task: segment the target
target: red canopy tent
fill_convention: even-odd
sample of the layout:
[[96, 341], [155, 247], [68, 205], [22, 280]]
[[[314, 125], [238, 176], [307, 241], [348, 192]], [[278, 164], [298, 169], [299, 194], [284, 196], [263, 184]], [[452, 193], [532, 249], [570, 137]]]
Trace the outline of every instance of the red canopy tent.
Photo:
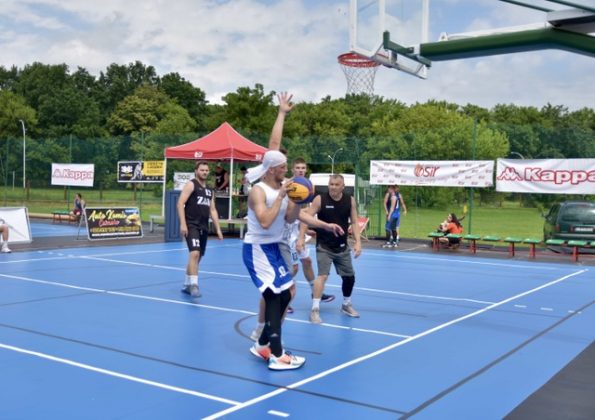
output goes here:
[[[208, 160], [230, 160], [230, 186], [233, 181], [233, 165], [235, 160], [242, 161], [261, 161], [264, 154], [268, 149], [253, 142], [239, 134], [229, 123], [225, 122], [216, 129], [210, 133], [200, 138], [181, 145], [169, 147], [164, 150], [164, 155], [167, 163], [167, 159]], [[228, 219], [232, 219], [232, 195], [230, 192], [229, 197], [229, 208]]]

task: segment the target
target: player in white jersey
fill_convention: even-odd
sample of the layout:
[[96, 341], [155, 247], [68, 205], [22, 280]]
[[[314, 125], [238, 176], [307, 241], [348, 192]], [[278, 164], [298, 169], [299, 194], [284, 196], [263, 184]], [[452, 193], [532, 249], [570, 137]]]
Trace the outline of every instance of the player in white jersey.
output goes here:
[[250, 191], [248, 199], [248, 230], [244, 239], [243, 252], [243, 260], [253, 282], [260, 291], [265, 302], [265, 326], [260, 337], [250, 350], [255, 356], [267, 360], [269, 369], [276, 370], [296, 369], [304, 364], [305, 358], [291, 355], [283, 349], [281, 342], [281, 319], [291, 299], [290, 289], [293, 284], [292, 277], [279, 249], [279, 245], [283, 240], [283, 233], [286, 222], [291, 223], [299, 217], [304, 222], [339, 235], [344, 231], [337, 225], [321, 222], [304, 212], [294, 203], [288, 200], [286, 192], [285, 174], [287, 170], [286, 157], [279, 151], [268, 151], [264, 156], [262, 165], [250, 169], [247, 176], [250, 182], [262, 179]]

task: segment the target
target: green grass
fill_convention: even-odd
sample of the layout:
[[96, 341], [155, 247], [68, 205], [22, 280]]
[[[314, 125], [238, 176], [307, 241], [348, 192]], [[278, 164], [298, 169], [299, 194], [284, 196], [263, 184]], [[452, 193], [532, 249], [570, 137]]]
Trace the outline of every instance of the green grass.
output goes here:
[[[132, 189], [93, 190], [79, 189], [66, 189], [61, 187], [38, 189], [31, 189], [27, 192], [22, 189], [0, 188], [0, 206], [9, 207], [27, 207], [30, 213], [50, 213], [57, 210], [71, 210], [75, 192], [81, 192], [89, 207], [113, 206], [118, 207], [139, 207], [143, 221], [148, 221], [151, 214], [161, 214], [161, 187], [153, 185], [142, 191], [138, 190], [135, 195]], [[503, 202], [502, 207], [488, 206], [474, 208], [471, 216], [469, 212], [463, 221], [464, 233], [471, 233], [481, 235], [514, 236], [541, 239], [543, 235], [543, 220], [538, 209], [520, 207], [518, 202]], [[461, 217], [463, 209], [457, 205], [450, 209], [425, 209], [410, 207], [407, 215], [402, 215], [400, 233], [401, 237], [423, 239], [444, 220], [449, 212], [453, 211]], [[384, 211], [380, 215], [377, 204], [368, 208], [366, 212], [370, 219], [368, 235], [384, 237]], [[469, 228], [471, 222], [471, 232]]]
[[76, 192], [81, 192], [88, 207], [139, 207], [143, 221], [149, 221], [149, 216], [153, 214], [161, 214], [162, 201], [160, 188], [158, 197], [152, 190], [137, 190], [135, 195], [133, 189], [101, 190], [72, 189], [68, 190], [60, 187], [54, 188], [33, 188], [27, 191], [22, 189], [0, 188], [0, 207], [27, 207], [29, 213], [51, 213], [58, 210], [72, 210], [74, 197]]
[[[470, 215], [469, 212], [462, 222], [465, 234], [470, 233], [480, 235], [515, 236], [540, 239], [543, 237], [543, 220], [539, 210], [535, 208], [493, 207], [475, 207]], [[448, 210], [408, 208], [408, 215], [401, 215], [400, 234], [402, 238], [427, 238], [428, 233], [436, 230], [439, 224], [445, 219], [449, 212]], [[371, 221], [369, 235], [384, 236], [384, 219], [380, 225], [378, 215], [370, 215]], [[455, 208], [450, 211], [453, 211], [460, 217], [463, 213], [462, 209]], [[469, 228], [471, 222], [471, 232]]]

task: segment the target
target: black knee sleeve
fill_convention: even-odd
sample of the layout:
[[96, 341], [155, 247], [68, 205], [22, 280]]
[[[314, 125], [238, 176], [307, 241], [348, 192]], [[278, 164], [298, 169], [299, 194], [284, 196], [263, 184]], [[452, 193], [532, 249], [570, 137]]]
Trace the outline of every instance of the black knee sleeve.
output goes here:
[[352, 293], [354, 287], [355, 281], [355, 277], [353, 276], [341, 276], [342, 278], [342, 288], [343, 296], [346, 297], [350, 297]]

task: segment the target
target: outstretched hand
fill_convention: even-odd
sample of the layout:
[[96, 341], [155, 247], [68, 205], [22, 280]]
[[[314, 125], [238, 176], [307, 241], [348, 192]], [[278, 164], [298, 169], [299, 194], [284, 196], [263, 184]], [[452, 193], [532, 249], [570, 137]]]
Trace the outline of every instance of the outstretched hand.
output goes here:
[[289, 113], [293, 108], [294, 104], [291, 103], [291, 98], [292, 100], [293, 95], [286, 92], [280, 92], [277, 96], [279, 103], [279, 111], [282, 112]]

